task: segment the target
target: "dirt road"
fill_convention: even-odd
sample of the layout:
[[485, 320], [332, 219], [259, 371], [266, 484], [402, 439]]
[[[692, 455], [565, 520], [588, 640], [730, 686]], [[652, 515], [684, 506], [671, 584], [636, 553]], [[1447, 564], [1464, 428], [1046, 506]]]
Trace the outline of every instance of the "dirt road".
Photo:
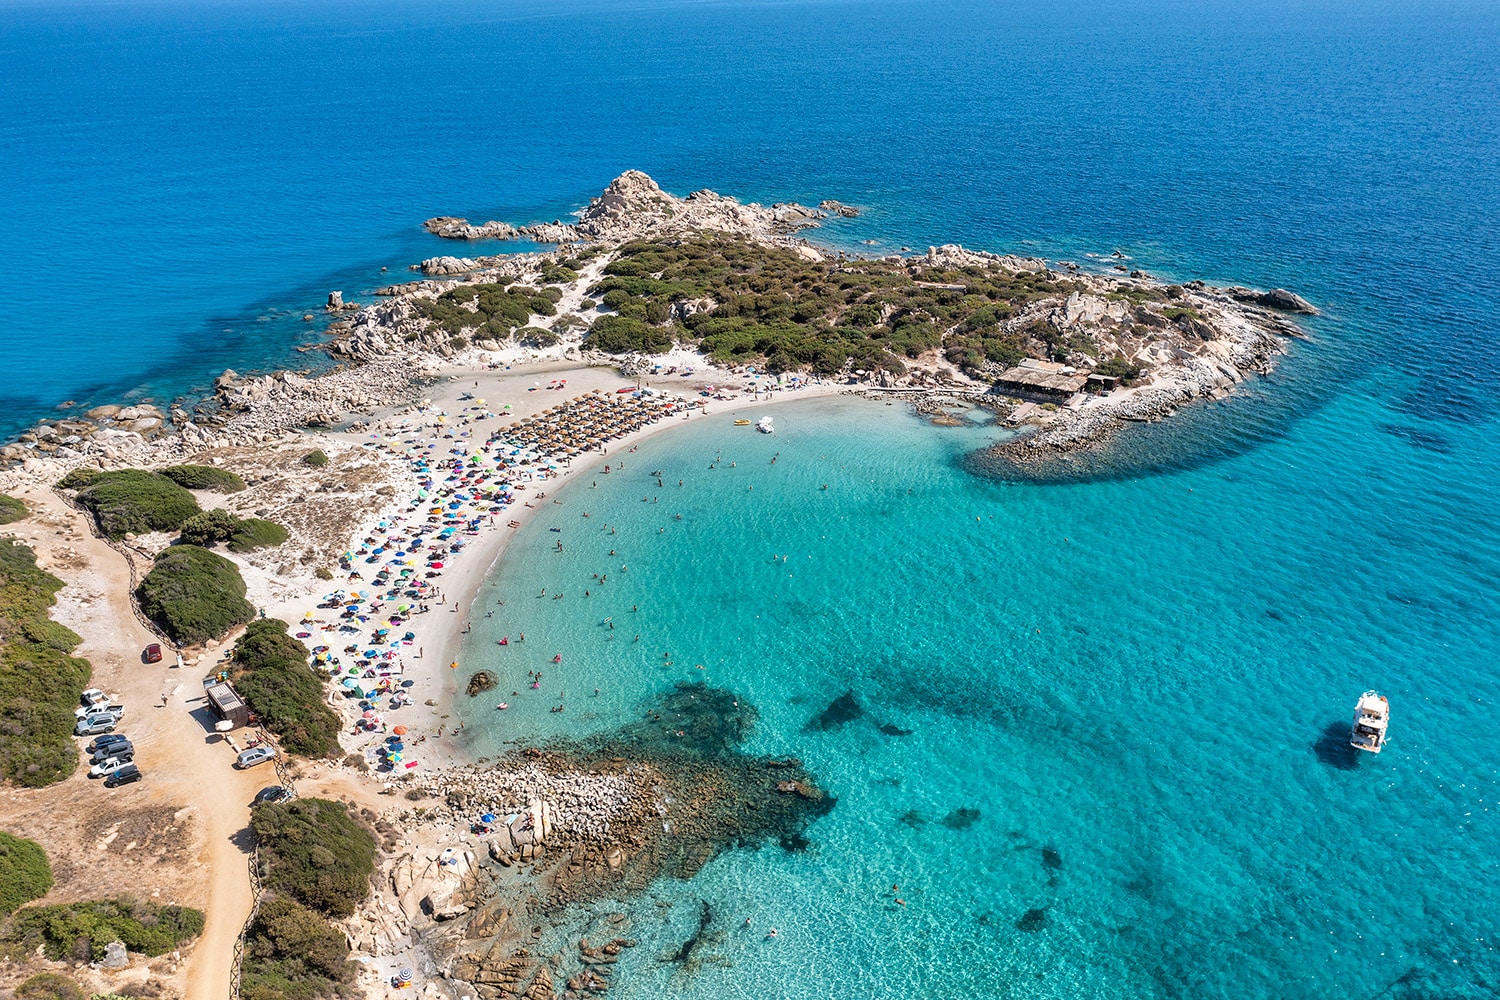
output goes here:
[[77, 652], [93, 663], [93, 685], [118, 696], [127, 709], [119, 731], [131, 737], [144, 780], [111, 791], [86, 776], [86, 766], [66, 781], [43, 789], [8, 789], [0, 797], [0, 827], [39, 841], [49, 853], [58, 881], [43, 903], [96, 898], [122, 893], [199, 907], [206, 913], [205, 930], [169, 977], [188, 1000], [228, 1000], [234, 944], [252, 903], [248, 869], [249, 803], [259, 789], [277, 782], [269, 765], [241, 773], [232, 768], [234, 751], [204, 724], [202, 677], [219, 657], [219, 647], [179, 670], [169, 646], [161, 663], [145, 664], [140, 654], [148, 643], [160, 641], [137, 621], [129, 603], [129, 570], [122, 555], [90, 534], [82, 515], [38, 489], [22, 496], [36, 513], [7, 529], [35, 548], [40, 564], [67, 582], [51, 617], [77, 631], [84, 640]]

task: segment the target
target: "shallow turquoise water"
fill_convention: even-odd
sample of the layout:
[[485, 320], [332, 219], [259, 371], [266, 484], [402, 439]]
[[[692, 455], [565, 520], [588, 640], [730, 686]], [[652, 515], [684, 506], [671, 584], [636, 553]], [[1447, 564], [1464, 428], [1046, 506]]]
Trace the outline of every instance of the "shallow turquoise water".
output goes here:
[[[619, 994], [638, 998], [686, 988], [695, 996], [1335, 997], [1372, 981], [1394, 996], [1489, 996], [1500, 970], [1491, 935], [1500, 896], [1496, 881], [1496, 661], [1497, 499], [1476, 487], [1495, 469], [1480, 434], [1458, 439], [1445, 456], [1371, 430], [1391, 417], [1376, 398], [1352, 392], [1276, 442], [1235, 458], [1153, 477], [1051, 487], [1001, 482], [970, 474], [963, 456], [996, 431], [934, 428], [899, 407], [849, 400], [781, 404], [774, 438], [730, 426], [730, 414], [649, 439], [612, 474], [582, 477], [521, 531], [482, 600], [497, 616], [478, 620], [464, 662], [498, 666], [507, 713], [481, 698], [463, 705], [479, 752], [502, 740], [591, 731], [633, 720], [671, 682], [703, 680], [746, 696], [762, 713], [752, 751], [801, 755], [840, 801], [814, 828], [808, 853], [737, 852], [633, 905], [643, 946], [631, 954]], [[1393, 742], [1381, 757], [1354, 760], [1342, 749], [1355, 697], [1374, 686], [1393, 700]], [[723, 959], [689, 977], [657, 962], [695, 927], [698, 898], [713, 904]], [[867, 714], [836, 732], [807, 732], [810, 718], [852, 688]], [[1032, 909], [1045, 911], [1041, 930], [1021, 931], [1016, 922]], [[980, 813], [964, 830], [942, 822], [964, 807]], [[539, 692], [524, 686], [528, 669], [544, 673]]]

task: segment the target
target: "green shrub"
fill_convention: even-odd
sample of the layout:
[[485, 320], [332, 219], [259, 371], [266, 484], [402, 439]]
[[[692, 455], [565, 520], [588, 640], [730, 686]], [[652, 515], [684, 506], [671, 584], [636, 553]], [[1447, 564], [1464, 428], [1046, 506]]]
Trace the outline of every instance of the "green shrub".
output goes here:
[[576, 270], [561, 263], [555, 263], [544, 266], [540, 274], [541, 281], [547, 285], [568, 284], [578, 280], [578, 274]]
[[102, 470], [90, 467], [79, 467], [66, 474], [57, 484], [57, 488], [72, 490], [81, 490], [93, 484], [98, 478], [104, 474]]
[[285, 623], [275, 619], [258, 619], [249, 624], [233, 650], [234, 680], [237, 691], [289, 751], [307, 756], [326, 757], [340, 753], [338, 737], [341, 726], [339, 717], [324, 701], [322, 676], [308, 666], [306, 647], [289, 635]]
[[255, 518], [241, 518], [226, 510], [212, 509], [195, 515], [183, 524], [180, 536], [181, 543], [207, 548], [226, 540], [230, 551], [245, 552], [286, 543], [289, 534], [286, 528], [274, 522]]
[[329, 459], [325, 452], [320, 449], [315, 449], [301, 457], [301, 462], [308, 466], [318, 468], [328, 465]]
[[311, 1000], [338, 994], [338, 984], [349, 981], [353, 975], [353, 965], [348, 959], [348, 946], [344, 934], [316, 913], [289, 899], [273, 896], [263, 902], [246, 936], [240, 991], [241, 1000]]
[[23, 501], [7, 495], [0, 494], [0, 525], [10, 524], [24, 519], [29, 516], [29, 510]]
[[300, 798], [284, 803], [261, 803], [252, 809], [251, 823], [257, 835], [266, 886], [327, 916], [338, 918], [349, 917], [367, 896], [374, 870], [375, 844], [372, 835], [352, 817], [344, 804], [318, 798]]
[[641, 319], [623, 315], [605, 315], [598, 318], [591, 327], [587, 338], [589, 347], [609, 353], [625, 353], [635, 351], [650, 353], [660, 353], [671, 349], [675, 341], [671, 331], [650, 325]]
[[45, 851], [35, 842], [0, 831], [0, 917], [8, 916], [22, 905], [44, 895], [53, 885], [53, 877]]
[[75, 719], [73, 710], [92, 673], [88, 661], [69, 655], [81, 640], [73, 631], [47, 617], [62, 581], [37, 567], [34, 554], [26, 545], [10, 539], [0, 539], [0, 777], [34, 788], [68, 777], [78, 765], [78, 751], [71, 739]]
[[176, 644], [185, 645], [217, 639], [235, 626], [248, 622], [254, 617], [255, 610], [245, 599], [246, 587], [234, 563], [203, 548], [190, 545], [178, 545], [168, 549], [157, 558], [152, 569], [142, 581], [137, 591], [142, 611], [162, 627]]
[[529, 326], [518, 329], [515, 333], [516, 340], [522, 346], [534, 348], [544, 348], [553, 346], [559, 342], [561, 338], [555, 333], [548, 329], [534, 326]]
[[241, 477], [232, 471], [213, 466], [199, 465], [179, 465], [161, 469], [160, 473], [188, 490], [210, 490], [222, 493], [235, 493], [247, 489], [247, 485]]
[[473, 330], [475, 337], [503, 340], [514, 330], [527, 325], [533, 315], [551, 316], [556, 314], [555, 304], [561, 293], [555, 288], [538, 290], [519, 285], [507, 287], [497, 284], [461, 285], [444, 293], [434, 300], [418, 299], [413, 302], [414, 308], [433, 325], [454, 337]]
[[31, 977], [16, 987], [15, 994], [17, 1000], [89, 1000], [89, 995], [70, 979], [56, 973], [42, 973]]
[[1118, 378], [1123, 382], [1129, 382], [1138, 376], [1142, 370], [1141, 366], [1134, 363], [1119, 355], [1117, 355], [1102, 362], [1095, 370], [1099, 374]]
[[109, 900], [24, 908], [18, 911], [4, 931], [3, 941], [12, 946], [13, 955], [33, 951], [40, 946], [48, 957], [54, 959], [73, 958], [81, 961], [102, 960], [106, 945], [115, 940], [123, 942], [128, 950], [153, 957], [164, 954], [203, 931], [203, 913], [186, 907], [166, 906], [121, 897]]
[[262, 548], [279, 546], [288, 540], [289, 532], [283, 525], [270, 521], [256, 518], [240, 519], [235, 531], [229, 537], [227, 548], [235, 552], [247, 552]]
[[94, 514], [101, 531], [109, 538], [119, 541], [128, 533], [175, 530], [200, 510], [192, 494], [167, 477], [146, 470], [128, 469], [101, 474], [79, 492], [77, 501]]
[[212, 509], [193, 515], [181, 526], [180, 541], [184, 544], [193, 545], [207, 548], [227, 539], [233, 534], [240, 524], [240, 519], [230, 511], [222, 509]]

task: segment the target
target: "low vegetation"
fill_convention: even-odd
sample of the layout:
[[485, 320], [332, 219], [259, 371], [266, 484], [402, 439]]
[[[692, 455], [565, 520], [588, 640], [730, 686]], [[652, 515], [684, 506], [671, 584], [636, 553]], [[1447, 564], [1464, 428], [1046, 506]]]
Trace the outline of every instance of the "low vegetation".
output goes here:
[[178, 465], [161, 469], [160, 473], [188, 490], [209, 490], [222, 493], [232, 493], [244, 491], [248, 486], [241, 477], [232, 471], [213, 466], [201, 465]]
[[553, 316], [562, 291], [552, 287], [537, 289], [519, 285], [475, 284], [456, 287], [431, 300], [415, 299], [415, 306], [419, 313], [452, 336], [467, 336], [475, 340], [492, 339], [505, 341], [516, 329], [528, 326], [533, 315]]
[[162, 906], [121, 896], [116, 899], [25, 908], [18, 911], [4, 930], [3, 939], [14, 956], [29, 953], [40, 947], [48, 958], [97, 961], [103, 958], [106, 945], [115, 940], [123, 942], [128, 950], [149, 956], [160, 956], [202, 932], [204, 918], [200, 911], [186, 907]]
[[0, 525], [10, 524], [24, 519], [29, 516], [29, 510], [23, 501], [8, 495], [0, 494]]
[[330, 460], [325, 452], [320, 449], [315, 449], [302, 456], [300, 460], [303, 464], [310, 467], [319, 468], [326, 466]]
[[184, 645], [217, 639], [234, 627], [252, 620], [256, 611], [245, 598], [246, 586], [234, 563], [204, 548], [191, 545], [176, 545], [164, 551], [141, 583], [137, 592], [142, 611], [163, 628], [175, 644]]
[[[802, 369], [829, 376], [849, 367], [903, 374], [909, 361], [939, 357], [970, 371], [1014, 364], [1029, 356], [1068, 360], [1079, 353], [1097, 358], [1098, 347], [1084, 334], [1059, 331], [1047, 318], [1047, 308], [1028, 309], [1085, 287], [1079, 282], [1051, 271], [1008, 270], [978, 265], [955, 270], [927, 265], [924, 260], [809, 261], [791, 248], [764, 246], [724, 235], [704, 234], [678, 239], [624, 244], [588, 293], [607, 311], [588, 328], [587, 344], [606, 353], [660, 353], [679, 343], [704, 351], [719, 365], [760, 364], [774, 372]], [[455, 335], [469, 330], [486, 317], [450, 311], [480, 295], [472, 289], [500, 286], [467, 286], [448, 293], [424, 313]], [[1170, 298], [1166, 289], [1127, 287], [1130, 303], [1159, 305]], [[1170, 310], [1167, 316], [1141, 308], [1149, 321], [1163, 326], [1192, 310]], [[559, 265], [543, 271], [543, 281], [561, 280], [576, 270]]]
[[242, 518], [229, 511], [217, 508], [201, 512], [188, 519], [182, 526], [180, 537], [182, 543], [207, 548], [224, 541], [231, 551], [244, 552], [280, 545], [287, 541], [289, 534], [286, 528], [274, 522], [256, 518]]
[[349, 949], [344, 933], [318, 914], [290, 899], [274, 897], [262, 903], [246, 937], [239, 996], [244, 1000], [312, 1000], [337, 994], [339, 985], [352, 979], [354, 966], [348, 959]]
[[333, 919], [341, 919], [352, 915], [358, 905], [368, 896], [375, 858], [375, 843], [372, 835], [349, 812], [345, 804], [317, 798], [298, 798], [289, 802], [258, 804], [252, 811], [251, 821], [258, 838], [265, 887]]
[[[164, 475], [140, 469], [126, 469], [91, 475], [77, 495], [78, 502], [93, 514], [102, 533], [107, 537], [119, 541], [129, 534], [176, 530], [201, 509], [191, 493]], [[73, 473], [59, 484], [66, 485]]]
[[53, 876], [45, 851], [35, 842], [0, 831], [0, 918], [8, 916], [21, 906], [46, 894], [53, 884]]
[[15, 994], [17, 1000], [90, 1000], [89, 996], [76, 983], [64, 976], [54, 973], [40, 973], [29, 978], [16, 987]]
[[233, 683], [240, 694], [287, 750], [311, 757], [330, 757], [340, 752], [338, 740], [341, 720], [324, 701], [324, 690], [321, 676], [308, 667], [306, 647], [288, 634], [286, 623], [275, 619], [259, 619], [251, 623], [236, 644], [233, 653]]
[[69, 777], [78, 764], [78, 752], [71, 739], [75, 719], [73, 712], [92, 672], [87, 660], [69, 655], [81, 640], [76, 633], [47, 617], [62, 581], [37, 567], [33, 550], [13, 539], [0, 539], [0, 779], [35, 788]]
[[58, 488], [70, 490], [81, 490], [91, 485], [103, 474], [103, 470], [89, 467], [79, 467], [69, 472], [56, 484]]
[[829, 375], [852, 363], [859, 367], [903, 372], [906, 361], [939, 350], [955, 363], [974, 367], [989, 361], [1010, 364], [1044, 346], [1052, 332], [1045, 328], [1013, 330], [1004, 323], [1034, 300], [1071, 291], [1071, 283], [1049, 272], [1012, 272], [976, 267], [955, 271], [923, 267], [920, 263], [867, 260], [839, 263], [808, 261], [791, 249], [766, 247], [727, 237], [706, 235], [674, 242], [640, 242], [624, 245], [591, 291], [613, 313], [595, 322], [589, 338], [600, 350], [660, 352], [678, 341], [696, 345], [724, 365], [760, 361], [773, 371], [807, 368]]

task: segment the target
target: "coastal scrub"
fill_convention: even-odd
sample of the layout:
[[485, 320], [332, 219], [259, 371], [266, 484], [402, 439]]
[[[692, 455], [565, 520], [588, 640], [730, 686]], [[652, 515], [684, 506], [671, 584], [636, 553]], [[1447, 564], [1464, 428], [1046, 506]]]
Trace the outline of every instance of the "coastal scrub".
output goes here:
[[257, 518], [242, 518], [229, 511], [217, 508], [195, 514], [182, 525], [180, 539], [182, 543], [207, 548], [221, 542], [228, 542], [227, 547], [233, 552], [246, 552], [282, 544], [289, 538], [287, 528], [274, 522]]
[[188, 490], [209, 490], [222, 493], [232, 493], [244, 491], [248, 486], [239, 475], [229, 470], [207, 465], [177, 465], [161, 469], [160, 474]]
[[53, 875], [44, 849], [35, 842], [0, 831], [0, 917], [8, 916], [24, 904], [45, 895], [53, 884]]
[[93, 514], [100, 530], [107, 537], [118, 542], [128, 534], [175, 530], [201, 509], [191, 493], [166, 476], [140, 469], [127, 469], [102, 473], [92, 478], [77, 494], [77, 501]]
[[37, 567], [33, 550], [13, 539], [0, 539], [0, 778], [36, 788], [68, 777], [77, 766], [78, 754], [71, 737], [75, 720], [73, 710], [91, 675], [89, 661], [69, 655], [81, 640], [77, 634], [47, 616], [62, 581]]
[[324, 702], [324, 690], [320, 675], [308, 668], [306, 647], [289, 635], [286, 623], [275, 619], [260, 619], [250, 623], [233, 650], [233, 681], [239, 693], [289, 751], [311, 757], [330, 757], [339, 753], [340, 718]]
[[551, 316], [556, 314], [555, 304], [562, 296], [557, 288], [534, 289], [518, 285], [508, 287], [498, 284], [478, 284], [456, 287], [433, 299], [417, 299], [414, 304], [420, 314], [449, 334], [455, 336], [471, 334], [474, 339], [505, 340], [515, 330], [529, 325], [532, 315]]
[[349, 947], [344, 933], [318, 914], [290, 899], [273, 897], [262, 903], [247, 934], [239, 994], [241, 1000], [309, 1000], [338, 994], [338, 984], [349, 981], [353, 975], [353, 964], [348, 960]]
[[89, 1000], [89, 996], [74, 981], [55, 973], [40, 973], [29, 978], [16, 987], [15, 994], [17, 1000]]
[[157, 558], [152, 569], [141, 582], [137, 592], [142, 611], [163, 628], [171, 639], [180, 645], [202, 642], [218, 638], [237, 625], [251, 621], [256, 611], [245, 598], [246, 586], [234, 563], [203, 548], [191, 545], [178, 545], [168, 549]]
[[334, 918], [349, 917], [369, 893], [375, 858], [375, 840], [342, 803], [316, 798], [299, 798], [285, 803], [262, 803], [253, 808], [251, 822], [259, 841], [261, 863], [266, 888]]
[[17, 957], [34, 951], [40, 946], [49, 959], [102, 960], [107, 943], [119, 940], [131, 951], [153, 957], [164, 954], [202, 931], [204, 920], [202, 912], [186, 907], [159, 905], [125, 896], [109, 900], [24, 908], [16, 913], [4, 931], [3, 939], [12, 955]]
[[29, 511], [24, 502], [8, 495], [0, 494], [0, 525], [10, 524], [21, 520], [29, 516]]

